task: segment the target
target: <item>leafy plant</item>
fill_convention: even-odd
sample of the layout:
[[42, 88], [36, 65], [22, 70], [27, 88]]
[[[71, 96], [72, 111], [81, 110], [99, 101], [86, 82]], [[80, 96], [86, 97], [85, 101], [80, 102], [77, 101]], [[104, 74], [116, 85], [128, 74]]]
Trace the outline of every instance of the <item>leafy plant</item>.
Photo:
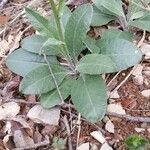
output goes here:
[[[58, 6], [55, 5], [53, 0], [49, 0], [53, 11], [52, 17], [48, 20], [43, 17], [36, 12], [26, 7], [26, 13], [31, 23], [39, 33], [39, 35], [35, 35], [29, 36], [22, 40], [21, 47], [8, 56], [5, 64], [15, 73], [24, 77], [20, 85], [20, 91], [25, 94], [36, 94], [40, 96], [41, 105], [47, 108], [50, 108], [60, 104], [70, 95], [73, 103], [82, 116], [88, 119], [89, 121], [94, 122], [100, 121], [104, 116], [106, 112], [107, 104], [106, 84], [101, 74], [115, 72], [126, 69], [138, 63], [141, 59], [142, 55], [138, 48], [132, 44], [132, 35], [127, 32], [107, 30], [101, 39], [93, 39], [87, 36], [87, 33], [90, 29], [93, 13], [93, 9], [92, 4], [85, 4], [80, 6], [71, 12], [67, 6], [65, 6], [64, 2], [60, 0]], [[122, 11], [122, 17], [124, 17], [122, 6], [118, 9], [113, 11], [115, 15]], [[80, 55], [85, 48], [87, 51], [87, 55]]]
[[125, 143], [127, 146], [129, 150], [147, 150], [148, 146], [148, 142], [149, 144], [148, 140], [138, 135], [133, 135], [129, 137], [128, 137], [125, 142]]
[[99, 26], [104, 25], [113, 20], [118, 20], [118, 21], [124, 30], [128, 30], [129, 28], [134, 27], [144, 30], [150, 31], [150, 4], [149, 6], [150, 0], [143, 0], [145, 1], [139, 0], [130, 0], [129, 3], [128, 9], [126, 14], [124, 9], [123, 9], [121, 0], [92, 0], [94, 4], [93, 5], [93, 14], [91, 26]]
[[65, 149], [65, 143], [64, 139], [56, 137], [54, 137], [53, 140], [53, 144], [52, 145], [55, 149], [56, 150], [61, 150]]

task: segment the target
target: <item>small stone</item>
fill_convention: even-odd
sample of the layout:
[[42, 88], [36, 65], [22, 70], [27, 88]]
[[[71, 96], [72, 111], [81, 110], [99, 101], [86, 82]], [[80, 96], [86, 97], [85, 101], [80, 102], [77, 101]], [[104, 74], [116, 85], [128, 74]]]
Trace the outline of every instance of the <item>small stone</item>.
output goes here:
[[144, 90], [141, 92], [143, 96], [149, 98], [150, 96], [150, 89], [148, 90]]

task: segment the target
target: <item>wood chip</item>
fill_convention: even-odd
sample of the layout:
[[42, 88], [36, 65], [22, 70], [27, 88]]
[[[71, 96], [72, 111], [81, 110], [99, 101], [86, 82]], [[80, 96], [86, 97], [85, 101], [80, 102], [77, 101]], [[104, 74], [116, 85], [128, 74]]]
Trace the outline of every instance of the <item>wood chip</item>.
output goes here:
[[57, 108], [48, 109], [44, 109], [41, 105], [36, 105], [30, 109], [27, 115], [27, 117], [28, 117], [32, 120], [37, 123], [41, 123], [53, 125], [58, 125], [59, 120], [60, 116], [60, 110]]
[[111, 133], [114, 133], [115, 129], [114, 131], [114, 125], [111, 121], [110, 119], [109, 122], [108, 120], [105, 126], [105, 130], [106, 130]]
[[15, 117], [19, 112], [20, 111], [20, 107], [17, 103], [13, 102], [8, 102], [10, 103], [6, 103], [0, 106], [0, 120], [11, 118]]
[[109, 144], [105, 142], [100, 149], [101, 150], [113, 150], [113, 148], [108, 145]]
[[121, 115], [125, 115], [127, 113], [125, 111], [119, 103], [115, 104], [109, 104], [107, 107], [107, 111], [111, 113], [116, 113]]
[[89, 142], [88, 143], [84, 143], [80, 145], [77, 149], [78, 150], [89, 150], [90, 147]]
[[94, 131], [90, 133], [91, 136], [102, 144], [106, 142], [106, 141], [103, 135], [100, 131]]

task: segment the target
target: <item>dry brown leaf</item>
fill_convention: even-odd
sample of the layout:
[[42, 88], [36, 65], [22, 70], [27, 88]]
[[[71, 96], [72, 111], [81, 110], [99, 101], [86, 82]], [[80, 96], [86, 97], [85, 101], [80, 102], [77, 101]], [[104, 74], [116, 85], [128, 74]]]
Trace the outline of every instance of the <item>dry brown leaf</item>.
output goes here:
[[105, 130], [106, 130], [111, 133], [114, 133], [115, 132], [114, 127], [114, 125], [111, 121], [110, 119], [109, 122], [108, 120], [105, 126]]
[[34, 144], [34, 143], [33, 139], [29, 137], [26, 133], [21, 131], [22, 130], [16, 130], [13, 135], [13, 138], [16, 148], [28, 147], [32, 147]]
[[121, 115], [125, 115], [127, 113], [125, 111], [119, 103], [115, 103], [117, 104], [109, 104], [107, 107], [108, 114], [109, 112], [112, 113], [116, 113]]
[[8, 23], [8, 22], [10, 18], [11, 17], [7, 16], [0, 15], [0, 26], [2, 26]]
[[60, 117], [60, 110], [57, 108], [48, 109], [44, 109], [41, 105], [35, 105], [35, 106], [31, 108], [27, 115], [27, 117], [28, 117], [32, 120], [37, 123], [41, 123], [53, 125], [58, 125]]
[[128, 109], [132, 109], [136, 107], [137, 103], [135, 99], [123, 99], [121, 102], [121, 103], [123, 107]]
[[20, 111], [20, 107], [17, 103], [13, 102], [8, 102], [10, 103], [6, 103], [0, 106], [0, 120], [11, 118], [15, 117], [19, 112]]

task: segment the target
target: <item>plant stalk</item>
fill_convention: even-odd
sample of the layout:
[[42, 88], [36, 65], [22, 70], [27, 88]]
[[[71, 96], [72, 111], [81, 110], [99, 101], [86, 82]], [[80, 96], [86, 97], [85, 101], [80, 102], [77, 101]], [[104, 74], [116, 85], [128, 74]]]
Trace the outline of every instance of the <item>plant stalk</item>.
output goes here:
[[[49, 0], [51, 7], [53, 12], [57, 27], [57, 30], [59, 35], [59, 39], [64, 42], [65, 42], [61, 26], [59, 14], [59, 9], [57, 10], [56, 6], [54, 2], [54, 0]], [[70, 63], [70, 68], [71, 68], [74, 73], [75, 71], [75, 67], [73, 63], [72, 62], [71, 58], [69, 54], [68, 47], [67, 49], [66, 45], [64, 45], [63, 48], [66, 53], [66, 55], [69, 65]], [[60, 0], [59, 2], [59, 6], [60, 8], [60, 4], [61, 6], [63, 0]]]

